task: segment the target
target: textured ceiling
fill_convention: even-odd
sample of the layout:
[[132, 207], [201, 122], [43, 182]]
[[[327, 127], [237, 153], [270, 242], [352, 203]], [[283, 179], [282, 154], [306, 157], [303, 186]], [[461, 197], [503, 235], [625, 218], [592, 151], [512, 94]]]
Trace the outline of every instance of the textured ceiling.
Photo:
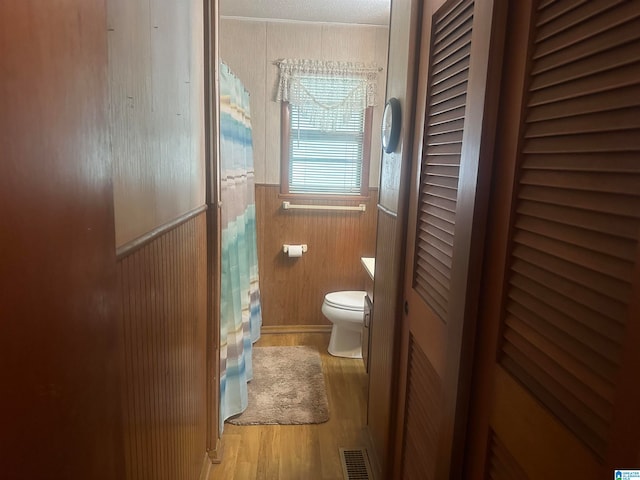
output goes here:
[[382, 25], [388, 25], [389, 19], [390, 0], [220, 0], [220, 12], [222, 16], [245, 17], [251, 17], [265, 19], [280, 19], [287, 20], [365, 24]]

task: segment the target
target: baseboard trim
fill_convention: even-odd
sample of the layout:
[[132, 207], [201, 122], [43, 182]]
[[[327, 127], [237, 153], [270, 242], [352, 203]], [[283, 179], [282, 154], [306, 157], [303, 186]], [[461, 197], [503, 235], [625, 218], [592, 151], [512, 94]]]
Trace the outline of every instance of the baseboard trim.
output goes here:
[[204, 454], [204, 456], [203, 461], [199, 477], [199, 480], [208, 480], [210, 474], [212, 463], [211, 459], [209, 457], [208, 452]]
[[223, 448], [222, 442], [220, 438], [216, 438], [216, 444], [214, 449], [208, 451], [208, 455], [209, 459], [212, 464], [219, 464], [222, 462]]
[[287, 334], [310, 333], [330, 333], [333, 325], [275, 325], [273, 326], [262, 326], [261, 331], [262, 334]]

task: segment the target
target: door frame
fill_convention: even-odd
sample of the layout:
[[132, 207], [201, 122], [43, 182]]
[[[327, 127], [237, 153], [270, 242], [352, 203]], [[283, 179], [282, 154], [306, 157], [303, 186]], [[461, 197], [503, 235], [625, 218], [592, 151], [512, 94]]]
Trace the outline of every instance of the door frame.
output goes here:
[[207, 252], [207, 343], [206, 360], [207, 422], [207, 440], [206, 449], [212, 463], [220, 463], [221, 457], [219, 426], [220, 315], [220, 283], [221, 273], [220, 208], [221, 204], [219, 182], [220, 175], [219, 150], [219, 36], [219, 0], [203, 0], [204, 20], [204, 43], [205, 127], [205, 185], [207, 212], [206, 222]]
[[[509, 158], [516, 158], [519, 147], [519, 130], [524, 107], [524, 98], [522, 94], [525, 86], [528, 58], [524, 55], [509, 55], [516, 50], [526, 51], [530, 41], [533, 0], [519, 1], [509, 8], [509, 43], [505, 49], [505, 55], [517, 60], [505, 65], [503, 73], [504, 93], [500, 110], [500, 121], [509, 115], [519, 120], [504, 124], [496, 141], [496, 160], [491, 202], [492, 214], [489, 218], [486, 259], [483, 277], [487, 280], [483, 289], [483, 298], [490, 291], [497, 288], [507, 266], [508, 252], [508, 232], [511, 228], [512, 206], [515, 173], [517, 166], [515, 162], [508, 162]], [[499, 326], [497, 322], [488, 329], [486, 327], [478, 331], [476, 354], [472, 385], [472, 393], [476, 400], [471, 407], [468, 430], [469, 446], [465, 459], [465, 472], [473, 477], [484, 472], [488, 439], [486, 433], [489, 427], [488, 414], [490, 407], [490, 393], [493, 387], [489, 366], [495, 361]], [[491, 318], [500, 313], [493, 309], [491, 304], [485, 302], [478, 313], [481, 318]]]

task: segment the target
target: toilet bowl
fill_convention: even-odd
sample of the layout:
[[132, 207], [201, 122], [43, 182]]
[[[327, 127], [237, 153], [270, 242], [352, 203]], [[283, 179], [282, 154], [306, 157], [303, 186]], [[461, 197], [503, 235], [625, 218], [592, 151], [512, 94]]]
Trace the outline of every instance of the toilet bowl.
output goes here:
[[333, 324], [328, 350], [329, 353], [334, 356], [352, 358], [362, 358], [362, 345], [361, 334], [363, 325], [364, 313], [364, 298], [367, 292], [361, 291], [339, 291], [328, 293], [325, 297], [322, 307], [322, 312]]

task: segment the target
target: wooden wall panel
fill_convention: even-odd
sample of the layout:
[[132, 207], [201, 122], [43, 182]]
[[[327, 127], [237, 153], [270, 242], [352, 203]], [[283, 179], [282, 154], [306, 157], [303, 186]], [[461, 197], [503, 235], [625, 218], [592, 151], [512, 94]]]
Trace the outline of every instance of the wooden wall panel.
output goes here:
[[[293, 210], [285, 211], [281, 209], [282, 200], [279, 196], [279, 186], [256, 185], [256, 203], [258, 252], [263, 315], [263, 326], [299, 325], [330, 325], [329, 321], [322, 315], [321, 310], [324, 295], [330, 291], [351, 289], [364, 290], [365, 272], [360, 260], [364, 256], [373, 257], [375, 253], [376, 219], [376, 191], [372, 189], [370, 198], [364, 202], [367, 206], [366, 212], [328, 212]], [[288, 258], [282, 251], [282, 244], [308, 244], [308, 252], [299, 258]], [[345, 202], [321, 200], [309, 200], [308, 204], [345, 204]]]
[[75, 479], [121, 480], [122, 455], [117, 362], [116, 281], [111, 173], [108, 138], [105, 12], [105, 2], [74, 0], [44, 2], [37, 0], [4, 0], [0, 2], [0, 386], [0, 476], [4, 479]]
[[417, 66], [416, 50], [418, 43], [419, 22], [423, 2], [415, 0], [394, 0], [391, 5], [391, 20], [388, 50], [389, 54], [386, 94], [387, 98], [395, 97], [399, 99], [402, 109], [402, 126], [400, 143], [394, 153], [383, 153], [380, 170], [380, 181], [376, 251], [376, 276], [374, 288], [374, 311], [371, 330], [370, 375], [368, 406], [368, 426], [373, 446], [372, 454], [376, 478], [395, 478], [392, 468], [395, 433], [393, 426], [396, 420], [396, 393], [398, 389], [398, 370], [401, 366], [398, 357], [397, 348], [401, 334], [403, 320], [400, 303], [402, 288], [407, 202], [412, 158], [413, 136], [412, 128], [415, 91], [415, 77]]
[[378, 215], [376, 258], [376, 277], [374, 287], [374, 313], [371, 323], [371, 350], [369, 360], [370, 371], [368, 409], [368, 425], [372, 441], [375, 447], [376, 457], [380, 464], [376, 466], [380, 471], [378, 476], [387, 471], [388, 466], [389, 438], [391, 433], [392, 391], [391, 386], [394, 380], [394, 356], [395, 340], [398, 336], [396, 319], [399, 315], [398, 308], [398, 279], [400, 275], [399, 269], [401, 264], [398, 241], [394, 241], [398, 222], [396, 217], [380, 211]]
[[206, 300], [206, 216], [204, 212], [160, 234], [128, 255], [122, 256], [118, 263], [119, 284], [122, 297], [121, 332], [124, 349], [123, 370], [123, 388], [124, 432], [127, 479], [198, 479], [205, 458], [206, 446]]
[[116, 226], [116, 245], [120, 246], [203, 204], [205, 200], [204, 145], [204, 42], [203, 3], [198, 0], [111, 0], [107, 2], [108, 11], [107, 28], [108, 32], [111, 141], [114, 169], [114, 195]]

